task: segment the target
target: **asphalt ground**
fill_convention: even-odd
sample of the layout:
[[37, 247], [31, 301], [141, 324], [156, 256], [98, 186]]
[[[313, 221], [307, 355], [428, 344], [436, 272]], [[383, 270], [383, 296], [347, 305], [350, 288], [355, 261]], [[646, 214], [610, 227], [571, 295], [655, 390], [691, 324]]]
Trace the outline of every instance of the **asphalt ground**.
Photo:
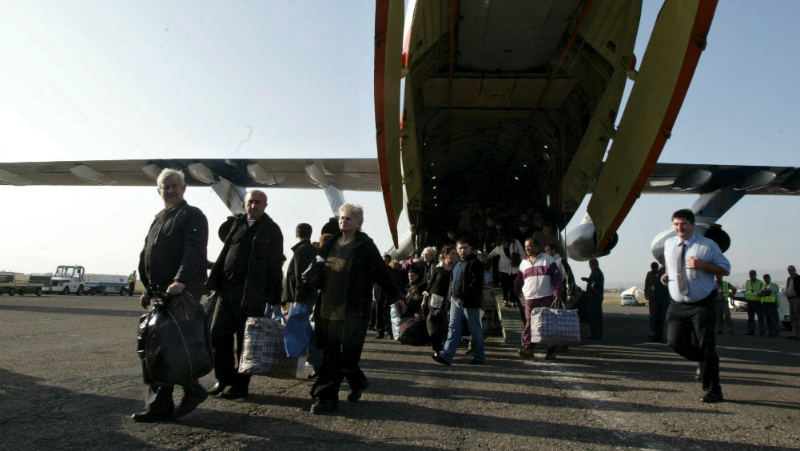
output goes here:
[[[655, 450], [767, 450], [800, 448], [800, 341], [742, 336], [745, 330], [744, 314], [734, 313], [736, 336], [718, 335], [725, 403], [700, 404], [701, 386], [694, 378], [696, 366], [672, 353], [664, 344], [648, 343], [647, 308], [605, 306], [605, 339], [585, 342], [553, 361], [520, 359], [516, 346], [497, 336], [488, 339], [486, 365], [467, 365], [469, 357], [459, 353], [450, 368], [432, 362], [428, 347], [410, 347], [368, 336], [361, 364], [372, 384], [359, 403], [348, 403], [342, 390], [339, 414], [324, 417], [310, 414], [309, 381], [254, 377], [249, 398], [234, 401], [210, 398], [194, 412], [173, 423], [138, 424], [125, 417], [140, 410], [145, 389], [134, 344], [140, 309], [136, 297], [12, 296], [0, 296], [0, 450], [141, 450], [145, 449], [210, 450], [268, 449], [297, 450], [559, 449], [564, 450], [650, 449]], [[209, 388], [215, 381], [208, 375], [200, 383]], [[515, 311], [503, 310], [510, 324]]]

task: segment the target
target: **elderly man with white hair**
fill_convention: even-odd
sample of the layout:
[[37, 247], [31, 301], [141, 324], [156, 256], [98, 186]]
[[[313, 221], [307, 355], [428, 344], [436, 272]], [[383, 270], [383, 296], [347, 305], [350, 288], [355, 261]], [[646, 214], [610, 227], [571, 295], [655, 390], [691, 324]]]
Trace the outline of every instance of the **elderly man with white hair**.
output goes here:
[[[201, 210], [188, 204], [184, 199], [186, 186], [183, 172], [172, 169], [163, 169], [157, 180], [158, 191], [166, 207], [157, 214], [146, 237], [144, 248], [140, 254], [139, 273], [145, 289], [140, 299], [143, 308], [148, 308], [154, 295], [161, 293], [178, 295], [186, 291], [198, 302], [204, 292], [207, 262], [208, 222]], [[185, 396], [176, 410], [172, 398], [173, 386], [151, 386], [145, 402], [146, 411], [132, 415], [132, 419], [138, 422], [164, 421], [183, 416], [195, 409], [208, 396], [197, 380], [193, 379], [182, 385]]]

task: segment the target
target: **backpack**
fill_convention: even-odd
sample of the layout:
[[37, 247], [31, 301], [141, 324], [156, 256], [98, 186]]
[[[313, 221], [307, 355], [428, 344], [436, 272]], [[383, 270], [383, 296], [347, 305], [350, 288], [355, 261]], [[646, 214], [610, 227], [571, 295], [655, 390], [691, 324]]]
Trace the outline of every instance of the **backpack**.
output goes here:
[[402, 324], [400, 332], [399, 341], [403, 344], [415, 346], [421, 346], [430, 343], [430, 337], [428, 333], [426, 324], [424, 320], [415, 317]]

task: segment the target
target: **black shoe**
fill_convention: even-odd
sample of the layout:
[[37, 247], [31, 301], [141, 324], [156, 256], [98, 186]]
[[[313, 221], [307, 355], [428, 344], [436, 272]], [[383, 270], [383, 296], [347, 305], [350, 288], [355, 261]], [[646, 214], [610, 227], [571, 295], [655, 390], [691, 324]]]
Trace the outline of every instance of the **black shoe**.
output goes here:
[[451, 363], [449, 363], [441, 357], [438, 353], [434, 353], [432, 356], [432, 359], [438, 363], [448, 366], [448, 367], [451, 366]]
[[359, 401], [362, 395], [362, 390], [350, 390], [347, 397], [347, 400], [351, 402], [355, 402]]
[[316, 380], [317, 379], [319, 375], [317, 371], [315, 370], [314, 370], [309, 374], [307, 375], [307, 379], [314, 380]]
[[148, 422], [171, 421], [173, 418], [171, 412], [160, 411], [150, 410], [134, 414], [130, 417], [133, 421], [146, 423]]
[[724, 401], [724, 399], [722, 393], [717, 393], [707, 392], [700, 400], [704, 403], [715, 403]]
[[188, 397], [185, 394], [183, 399], [174, 412], [173, 417], [175, 418], [179, 418], [186, 415], [194, 410], [203, 402], [209, 397], [208, 393], [204, 392], [199, 392], [196, 396]]
[[484, 363], [484, 361], [478, 361], [474, 359], [473, 359], [469, 361], [470, 366], [471, 365], [483, 365]]
[[601, 337], [590, 336], [586, 339], [595, 340], [600, 340], [603, 338]]
[[215, 396], [220, 395], [228, 386], [229, 385], [224, 385], [219, 382], [217, 382], [211, 389], [207, 391], [208, 395]]
[[248, 396], [249, 392], [247, 387], [239, 387], [233, 386], [228, 389], [228, 391], [223, 393], [219, 396], [225, 399], [239, 399], [244, 398]]
[[338, 400], [319, 400], [314, 404], [313, 404], [310, 410], [312, 414], [323, 414], [337, 412], [338, 410]]
[[379, 333], [373, 338], [378, 339], [383, 339], [385, 338], [385, 334], [383, 333]]
[[470, 347], [465, 353], [465, 355], [472, 355], [474, 352], [474, 348]]
[[550, 352], [550, 351], [546, 353], [545, 360], [555, 360], [556, 358], [555, 352], [554, 351]]

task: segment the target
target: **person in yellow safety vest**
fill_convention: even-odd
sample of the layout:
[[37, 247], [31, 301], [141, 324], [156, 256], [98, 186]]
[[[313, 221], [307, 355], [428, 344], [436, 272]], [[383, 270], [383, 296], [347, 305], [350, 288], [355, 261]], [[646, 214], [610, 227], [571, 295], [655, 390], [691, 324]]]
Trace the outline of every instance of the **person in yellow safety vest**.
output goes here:
[[773, 283], [769, 274], [765, 274], [763, 277], [765, 283], [764, 288], [761, 292], [762, 310], [766, 319], [767, 332], [769, 337], [775, 338], [779, 337], [779, 314], [778, 310], [779, 300], [779, 294], [780, 290], [777, 284]]
[[135, 270], [130, 274], [128, 278], [128, 296], [133, 296], [137, 275], [136, 270]]
[[726, 326], [730, 335], [734, 335], [733, 326], [729, 305], [729, 297], [732, 297], [736, 291], [735, 287], [730, 286], [728, 282], [723, 280], [723, 276], [720, 275], [716, 275], [717, 294], [715, 304], [715, 334], [723, 334], [724, 325]]
[[749, 272], [750, 279], [745, 284], [745, 299], [747, 303], [747, 327], [748, 331], [745, 335], [755, 335], [755, 324], [754, 317], [758, 317], [760, 336], [766, 336], [765, 322], [760, 293], [764, 288], [763, 282], [757, 278], [757, 274], [754, 269]]

